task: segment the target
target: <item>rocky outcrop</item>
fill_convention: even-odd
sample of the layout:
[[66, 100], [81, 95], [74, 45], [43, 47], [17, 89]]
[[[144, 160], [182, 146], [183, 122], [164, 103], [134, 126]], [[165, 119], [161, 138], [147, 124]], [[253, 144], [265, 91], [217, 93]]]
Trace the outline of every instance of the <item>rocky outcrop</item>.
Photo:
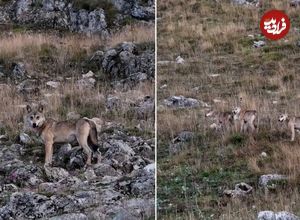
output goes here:
[[258, 215], [257, 220], [299, 220], [300, 218], [291, 213], [284, 211], [280, 212], [266, 211], [262, 211], [258, 213]]
[[239, 198], [244, 197], [247, 195], [249, 195], [253, 190], [253, 186], [252, 188], [249, 184], [245, 183], [241, 182], [243, 183], [240, 183], [235, 185], [235, 189], [233, 190], [226, 190], [222, 193], [225, 193], [223, 194], [229, 197], [235, 198]]
[[120, 83], [135, 84], [139, 82], [154, 78], [155, 68], [154, 61], [155, 63], [155, 56], [154, 49], [149, 49], [143, 50], [139, 49], [140, 45], [136, 45], [130, 42], [125, 42], [114, 48], [113, 48], [105, 52], [100, 62], [104, 72], [108, 74], [110, 78], [117, 80]]
[[154, 1], [152, 0], [143, 1], [141, 0], [112, 0], [113, 4], [115, 5], [117, 9], [125, 14], [128, 14], [135, 18], [143, 20], [151, 20], [155, 19], [155, 10]]
[[288, 180], [287, 179], [287, 176], [283, 175], [275, 174], [269, 174], [265, 175], [262, 175], [259, 179], [259, 185], [263, 187], [273, 187], [273, 184], [275, 187], [276, 183], [278, 183], [284, 181]]
[[[144, 20], [154, 20], [155, 12], [154, 1], [150, 0], [146, 3], [143, 1], [138, 0], [124, 1], [123, 0], [113, 1], [107, 0], [102, 4], [94, 8], [76, 8], [72, 3], [72, 1], [60, 0], [12, 0], [0, 6], [0, 23], [11, 23], [24, 24], [41, 28], [50, 28], [68, 30], [77, 32], [90, 34], [97, 33], [107, 37], [108, 31], [113, 27], [108, 27], [108, 18], [116, 21], [111, 24], [118, 22], [122, 16], [126, 19], [126, 15], [131, 16], [134, 18]], [[109, 14], [112, 9], [107, 9], [107, 11], [100, 7], [105, 4], [110, 4], [116, 12], [116, 15]], [[84, 6], [89, 6], [89, 2], [87, 1]]]
[[77, 147], [72, 148], [67, 144], [62, 146], [54, 153], [53, 162], [57, 167], [43, 166], [43, 158], [32, 164], [32, 160], [37, 159], [37, 155], [43, 155], [42, 145], [34, 147], [40, 150], [33, 155], [30, 145], [25, 143], [8, 146], [0, 146], [0, 171], [1, 175], [0, 182], [0, 201], [3, 205], [0, 209], [0, 219], [95, 219], [115, 219], [126, 216], [130, 219], [142, 219], [149, 218], [154, 215], [154, 176], [155, 172], [154, 157], [154, 139], [145, 140], [140, 137], [128, 134], [125, 129], [118, 125], [112, 125], [105, 128], [99, 135], [100, 145], [106, 149], [101, 162], [86, 170], [82, 169], [87, 158], [81, 148]]
[[258, 6], [259, 4], [259, 0], [232, 0], [233, 3], [239, 5], [245, 5]]
[[202, 107], [208, 107], [210, 106], [206, 103], [193, 98], [189, 98], [182, 96], [172, 96], [164, 100], [164, 105], [169, 106], [167, 107], [180, 108], [187, 108]]

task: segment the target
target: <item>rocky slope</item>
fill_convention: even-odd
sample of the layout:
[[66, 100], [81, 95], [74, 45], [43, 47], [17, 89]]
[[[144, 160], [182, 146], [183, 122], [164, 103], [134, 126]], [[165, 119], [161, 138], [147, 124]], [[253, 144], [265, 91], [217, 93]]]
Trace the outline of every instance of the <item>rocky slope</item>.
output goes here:
[[[154, 1], [92, 1], [15, 0], [11, 1], [0, 1], [0, 25], [1, 30], [0, 37], [0, 106], [0, 111], [8, 113], [0, 115], [0, 219], [151, 219], [154, 215], [154, 96], [153, 90], [154, 72], [154, 39], [148, 38], [143, 33], [135, 34], [136, 30], [151, 32], [154, 9]], [[53, 167], [44, 167], [44, 149], [42, 141], [33, 133], [29, 131], [23, 120], [24, 108], [27, 103], [33, 104], [44, 103], [46, 116], [59, 120], [75, 120], [82, 117], [94, 118], [95, 122], [104, 121], [98, 128], [98, 142], [106, 151], [102, 156], [102, 160], [98, 165], [94, 159], [92, 168], [84, 169], [86, 157], [79, 145], [56, 145], [53, 160]], [[130, 26], [122, 33], [123, 27], [129, 19], [144, 20], [136, 26]]]
[[[1, 134], [0, 171], [1, 175], [0, 182], [1, 189], [0, 196], [0, 219], [143, 219], [153, 217], [154, 213], [154, 140], [153, 136], [154, 100], [151, 93], [145, 96], [123, 98], [126, 94], [139, 91], [138, 87], [144, 84], [150, 84], [154, 76], [154, 51], [135, 44], [126, 42], [105, 51], [96, 51], [85, 59], [93, 63], [94, 69], [107, 74], [107, 80], [100, 85], [96, 74], [90, 71], [80, 77], [66, 80], [54, 76], [50, 82], [47, 77], [32, 78], [22, 61], [15, 63], [8, 68], [2, 68], [2, 81], [1, 92], [8, 88], [15, 91], [16, 96], [10, 98], [13, 104], [18, 97], [27, 102], [43, 102], [47, 109], [51, 109], [53, 104], [50, 97], [58, 96], [63, 98], [68, 96], [64, 89], [73, 80], [77, 95], [83, 94], [88, 91], [91, 96], [87, 102], [79, 101], [74, 111], [70, 111], [64, 116], [58, 118], [73, 120], [85, 116], [99, 116], [97, 106], [103, 106], [104, 112], [100, 120], [105, 120], [104, 125], [99, 123], [98, 136], [99, 143], [106, 150], [101, 162], [86, 170], [84, 168], [86, 156], [80, 147], [67, 144], [57, 146], [54, 154], [53, 167], [43, 167], [44, 150], [42, 142], [35, 134], [29, 134], [27, 128], [25, 132], [16, 131], [9, 133], [6, 120], [1, 121]], [[100, 101], [97, 87], [102, 85], [108, 88]], [[114, 115], [119, 115], [126, 119], [123, 123]], [[20, 127], [26, 127], [26, 124], [19, 123]], [[144, 124], [149, 124], [151, 128], [145, 128]], [[94, 118], [96, 123], [100, 119]], [[18, 120], [16, 115], [13, 120]], [[35, 98], [37, 92], [39, 97]], [[14, 134], [19, 137], [14, 138]]]
[[11, 23], [21, 25], [26, 25], [30, 27], [46, 29], [53, 29], [68, 30], [76, 32], [90, 34], [97, 33], [106, 37], [113, 28], [122, 26], [131, 18], [148, 21], [154, 20], [155, 12], [154, 1], [150, 0], [146, 2], [137, 0], [127, 1], [101, 0], [103, 1], [82, 1], [76, 0], [72, 1], [60, 0], [12, 0], [10, 1], [0, 1], [0, 24], [7, 24]]

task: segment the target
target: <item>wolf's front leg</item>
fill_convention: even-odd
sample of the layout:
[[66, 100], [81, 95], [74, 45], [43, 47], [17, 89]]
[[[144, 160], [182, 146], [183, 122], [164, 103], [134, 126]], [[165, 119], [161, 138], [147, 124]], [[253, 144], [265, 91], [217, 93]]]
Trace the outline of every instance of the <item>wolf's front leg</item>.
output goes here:
[[45, 165], [50, 165], [52, 164], [53, 148], [53, 142], [51, 141], [49, 141], [45, 143]]
[[294, 126], [292, 127], [291, 128], [291, 134], [292, 132], [291, 137], [291, 141], [293, 142], [295, 138], [295, 130]]

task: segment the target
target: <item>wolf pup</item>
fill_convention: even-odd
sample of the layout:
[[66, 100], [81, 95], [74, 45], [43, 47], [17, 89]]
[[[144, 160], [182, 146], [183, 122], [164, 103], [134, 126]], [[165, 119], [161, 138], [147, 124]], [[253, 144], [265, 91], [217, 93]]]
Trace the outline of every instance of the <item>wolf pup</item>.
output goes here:
[[[87, 118], [83, 118], [76, 121], [64, 121], [58, 122], [53, 119], [49, 118], [46, 119], [43, 112], [45, 108], [40, 104], [35, 111], [30, 105], [26, 106], [27, 113], [24, 117], [25, 125], [29, 126], [33, 131], [37, 132], [43, 141], [45, 145], [45, 165], [51, 165], [52, 161], [53, 151], [53, 143], [72, 143], [77, 141], [87, 155], [86, 167], [91, 165], [92, 155], [93, 152], [97, 154], [98, 164], [101, 160], [101, 153], [98, 151], [99, 147], [97, 139], [97, 135], [96, 124], [91, 120]], [[91, 146], [90, 148], [89, 143]]]

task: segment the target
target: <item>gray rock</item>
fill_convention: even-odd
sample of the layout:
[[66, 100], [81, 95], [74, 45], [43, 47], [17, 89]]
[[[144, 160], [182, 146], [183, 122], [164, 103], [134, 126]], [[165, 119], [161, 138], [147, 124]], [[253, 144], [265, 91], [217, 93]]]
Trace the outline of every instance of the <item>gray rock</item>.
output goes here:
[[143, 81], [146, 79], [154, 79], [154, 71], [155, 67], [154, 62], [154, 50], [144, 50], [143, 52], [137, 49], [137, 45], [130, 42], [124, 42], [116, 47], [106, 51], [103, 57], [102, 63], [102, 67], [105, 72], [114, 80], [121, 80], [120, 83], [129, 83], [135, 85], [141, 81]]
[[107, 142], [107, 144], [111, 145], [108, 147], [110, 152], [110, 150], [117, 151], [118, 151], [126, 154], [130, 156], [136, 155], [135, 154], [135, 153], [131, 147], [125, 142], [122, 140], [114, 140], [112, 139]]
[[9, 203], [4, 207], [0, 211], [0, 216], [5, 217], [3, 216], [7, 216], [7, 213], [10, 213], [10, 216], [13, 217], [20, 219], [25, 219], [42, 218], [44, 217], [53, 215], [55, 212], [55, 206], [54, 202], [49, 199], [48, 197], [30, 192], [23, 193], [19, 192], [16, 192], [11, 195]]
[[260, 48], [266, 45], [265, 41], [259, 40], [261, 41], [254, 41], [253, 46], [255, 48]]
[[36, 186], [43, 182], [43, 174], [42, 170], [38, 167], [34, 165], [27, 165], [23, 166], [17, 167], [10, 171], [6, 179], [7, 184], [8, 183], [12, 183], [21, 186]]
[[275, 180], [275, 182], [278, 181], [287, 180], [287, 176], [283, 175], [275, 174], [269, 174], [267, 175], [262, 175], [259, 179], [259, 185], [263, 187], [268, 187], [272, 182], [272, 185]]
[[82, 78], [90, 78], [94, 76], [94, 73], [91, 71], [90, 71], [87, 73], [82, 75]]
[[178, 64], [182, 64], [186, 61], [180, 56], [179, 55], [176, 59], [176, 63]]
[[39, 90], [39, 84], [37, 80], [28, 79], [21, 82], [21, 83], [16, 86], [16, 87], [19, 93], [20, 92], [24, 94], [30, 94], [37, 93]]
[[121, 101], [118, 97], [110, 95], [109, 95], [107, 99], [106, 100], [106, 108], [109, 110], [116, 110], [120, 108], [121, 106]]
[[65, 169], [57, 167], [54, 167], [44, 166], [45, 172], [46, 175], [49, 180], [54, 181], [59, 181], [63, 179], [68, 178], [70, 175]]
[[101, 163], [96, 165], [95, 164], [94, 170], [96, 175], [99, 176], [117, 176], [119, 174], [114, 168], [107, 164]]
[[138, 218], [133, 215], [128, 211], [125, 209], [121, 207], [115, 207], [108, 211], [107, 215], [108, 217], [108, 219], [121, 220], [137, 220], [140, 218]]
[[66, 164], [66, 168], [69, 170], [73, 170], [78, 169], [84, 167], [86, 160], [86, 154], [84, 153], [82, 148], [78, 146], [79, 147], [74, 147], [70, 150], [66, 156], [66, 158], [70, 158], [69, 159]]
[[86, 89], [90, 89], [94, 88], [96, 81], [94, 78], [85, 78], [78, 80], [76, 83], [76, 84], [78, 88], [83, 90]]
[[49, 81], [45, 84], [48, 86], [55, 89], [56, 88], [58, 88], [60, 84], [60, 82], [53, 81]]
[[233, 3], [239, 5], [247, 5], [258, 6], [259, 2], [259, 0], [232, 0]]
[[95, 171], [91, 168], [88, 168], [84, 173], [84, 175], [87, 181], [91, 181], [95, 179], [96, 179], [97, 175], [96, 177]]
[[258, 213], [258, 215], [257, 220], [299, 220], [300, 218], [291, 213], [285, 211], [274, 213], [276, 212], [270, 211], [262, 211]]
[[87, 220], [90, 218], [86, 217], [88, 216], [82, 213], [72, 213], [70, 214], [65, 214], [49, 218], [49, 220]]
[[28, 144], [32, 142], [32, 141], [29, 135], [25, 133], [21, 133], [19, 136], [21, 143], [26, 144]]
[[15, 79], [20, 80], [25, 78], [26, 76], [27, 70], [26, 72], [25, 66], [24, 64], [19, 62], [20, 63], [14, 63], [13, 66], [12, 75], [13, 79]]
[[235, 185], [235, 189], [233, 190], [226, 190], [224, 191], [224, 195], [234, 198], [235, 198], [243, 197], [249, 194], [253, 191], [253, 187], [252, 187], [248, 184], [241, 182], [243, 183], [240, 183]]
[[153, 199], [138, 199], [134, 198], [124, 202], [125, 203], [124, 206], [128, 210], [133, 214], [138, 217], [141, 216], [143, 216], [143, 218], [149, 218], [153, 215], [155, 207], [155, 200]]
[[190, 108], [202, 106], [203, 107], [209, 107], [209, 105], [208, 104], [203, 102], [196, 99], [191, 98], [187, 98], [183, 96], [172, 96], [167, 99], [164, 100], [164, 105], [169, 106], [167, 107], [180, 108]]
[[131, 15], [132, 17], [143, 20], [153, 20], [155, 17], [155, 10], [154, 1], [152, 0], [148, 1], [132, 0], [126, 1], [128, 0], [112, 0], [113, 3], [119, 11], [125, 14]]
[[5, 192], [3, 191], [10, 192], [15, 192], [19, 189], [18, 188], [16, 185], [12, 184], [4, 184], [0, 186], [0, 192]]
[[84, 33], [94, 34], [95, 33], [100, 33], [105, 36], [108, 34], [107, 30], [107, 26], [105, 17], [105, 13], [102, 9], [98, 9], [90, 12], [84, 9], [80, 10], [76, 12], [72, 11], [70, 13], [70, 29], [73, 31]]
[[143, 168], [145, 171], [151, 174], [154, 174], [155, 172], [155, 163], [150, 163], [152, 164], [149, 164]]
[[290, 0], [290, 7], [296, 7], [300, 6], [300, 0]]
[[4, 142], [9, 140], [9, 139], [8, 135], [4, 134], [5, 135], [0, 135], [0, 142]]

